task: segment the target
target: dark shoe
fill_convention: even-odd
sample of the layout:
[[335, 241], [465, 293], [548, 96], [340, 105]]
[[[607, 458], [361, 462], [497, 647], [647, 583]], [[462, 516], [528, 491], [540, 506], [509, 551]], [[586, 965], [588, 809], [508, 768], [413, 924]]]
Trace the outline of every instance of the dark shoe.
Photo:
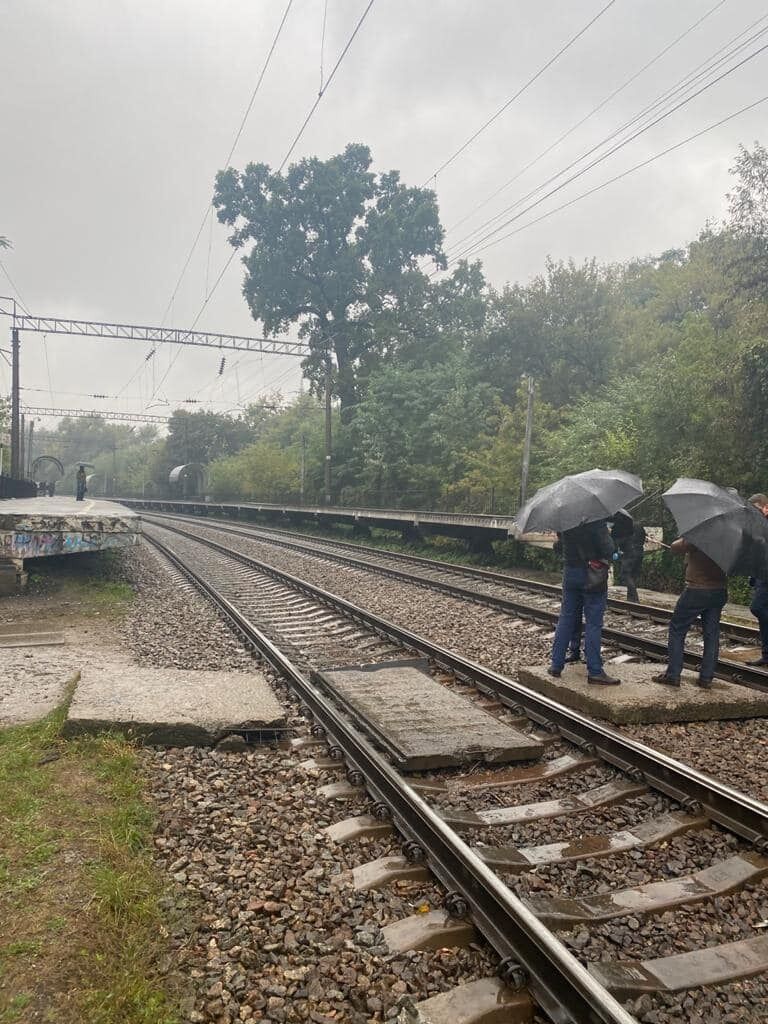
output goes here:
[[746, 661], [745, 664], [752, 667], [768, 667], [768, 660], [761, 657], [760, 659]]
[[707, 678], [709, 679], [700, 678], [698, 681], [698, 686], [703, 689], [711, 689], [713, 684], [713, 678]]
[[621, 681], [617, 678], [610, 677], [605, 672], [601, 672], [600, 674], [592, 676], [588, 676], [587, 680], [589, 684], [604, 685], [619, 685]]
[[547, 673], [550, 677], [555, 678], [561, 678], [561, 670], [557, 670], [551, 667], [547, 669]]
[[664, 673], [653, 677], [652, 681], [657, 683], [675, 687], [680, 687], [681, 683], [679, 678], [671, 677]]
[[581, 652], [578, 650], [574, 651], [568, 651], [565, 657], [565, 663], [570, 664], [579, 663], [581, 660]]

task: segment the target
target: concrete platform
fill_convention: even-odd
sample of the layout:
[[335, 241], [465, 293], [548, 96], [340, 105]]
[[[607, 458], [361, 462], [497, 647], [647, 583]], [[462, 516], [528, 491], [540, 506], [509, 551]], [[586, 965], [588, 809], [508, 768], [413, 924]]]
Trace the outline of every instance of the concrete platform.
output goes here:
[[312, 674], [338, 700], [365, 718], [370, 733], [393, 755], [400, 768], [412, 771], [454, 766], [477, 760], [498, 763], [537, 758], [544, 752], [542, 743], [496, 719], [472, 702], [436, 682], [428, 673], [428, 662], [422, 658], [361, 666], [348, 666]]
[[80, 502], [68, 497], [40, 498], [0, 500], [0, 563], [14, 564], [20, 569], [24, 559], [89, 552], [134, 545], [140, 538], [140, 516], [120, 505], [105, 501], [87, 500]]
[[141, 668], [131, 664], [109, 663], [84, 667], [72, 700], [63, 733], [70, 736], [112, 729], [128, 733], [150, 744], [174, 746], [211, 745], [230, 734], [256, 734], [248, 737], [256, 740], [265, 733], [270, 736], [286, 728], [285, 712], [262, 674]]
[[610, 672], [621, 680], [621, 685], [608, 687], [587, 684], [585, 667], [581, 665], [567, 665], [560, 679], [551, 678], [542, 664], [519, 669], [518, 677], [521, 683], [569, 707], [616, 724], [636, 724], [768, 717], [768, 694], [721, 680], [715, 680], [711, 689], [705, 690], [696, 685], [697, 673], [684, 671], [680, 688], [654, 683], [651, 678], [664, 670], [659, 663], [625, 663], [608, 666]]

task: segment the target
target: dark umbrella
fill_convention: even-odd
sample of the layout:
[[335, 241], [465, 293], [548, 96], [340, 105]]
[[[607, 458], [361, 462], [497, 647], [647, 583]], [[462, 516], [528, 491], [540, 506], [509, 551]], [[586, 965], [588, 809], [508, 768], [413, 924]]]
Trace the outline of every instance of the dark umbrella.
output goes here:
[[593, 470], [567, 476], [541, 489], [525, 504], [516, 517], [516, 524], [521, 533], [548, 530], [562, 532], [583, 524], [610, 518], [626, 504], [642, 495], [642, 483], [639, 477], [621, 470]]
[[768, 521], [760, 512], [748, 503], [735, 491], [722, 488], [710, 482], [691, 478], [679, 478], [672, 487], [663, 494], [663, 499], [675, 519], [680, 535], [711, 558], [728, 575], [752, 575], [768, 580]]

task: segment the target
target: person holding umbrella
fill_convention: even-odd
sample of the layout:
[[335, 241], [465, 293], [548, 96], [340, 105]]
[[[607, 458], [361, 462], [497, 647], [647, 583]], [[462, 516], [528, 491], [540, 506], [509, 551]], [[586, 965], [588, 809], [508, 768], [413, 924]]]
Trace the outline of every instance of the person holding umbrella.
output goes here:
[[[750, 610], [758, 622], [761, 641], [761, 656], [757, 659], [748, 661], [747, 664], [756, 667], [768, 667], [768, 580], [751, 576], [750, 581], [753, 591]], [[749, 503], [757, 509], [764, 517], [768, 517], [768, 496], [762, 493], [758, 493], [749, 497]]]
[[743, 500], [736, 491], [722, 488], [708, 481], [680, 478], [662, 497], [675, 519], [681, 536], [670, 549], [686, 556], [686, 586], [676, 605], [670, 624], [667, 669], [654, 680], [665, 685], [679, 686], [684, 662], [684, 643], [689, 628], [697, 618], [701, 618], [704, 646], [699, 673], [699, 685], [707, 689], [712, 686], [719, 650], [719, 626], [722, 609], [727, 600], [727, 575], [753, 575], [761, 579], [768, 579], [768, 521], [757, 509]]
[[538, 491], [517, 516], [516, 524], [520, 533], [549, 529], [560, 534], [564, 559], [563, 596], [548, 673], [558, 679], [564, 668], [568, 649], [583, 610], [585, 654], [589, 684], [617, 685], [620, 681], [605, 674], [601, 653], [601, 634], [607, 599], [608, 570], [615, 550], [606, 522], [628, 502], [642, 495], [642, 483], [636, 476], [620, 470], [596, 470], [567, 476]]

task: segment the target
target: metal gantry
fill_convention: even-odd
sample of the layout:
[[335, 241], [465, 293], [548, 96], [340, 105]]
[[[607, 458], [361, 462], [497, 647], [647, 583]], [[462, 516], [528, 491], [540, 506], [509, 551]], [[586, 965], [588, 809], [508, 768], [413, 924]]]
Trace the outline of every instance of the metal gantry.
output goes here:
[[99, 418], [112, 421], [135, 422], [154, 424], [166, 424], [170, 421], [170, 417], [150, 414], [136, 413], [124, 413], [113, 411], [105, 411], [88, 409], [24, 406], [23, 413], [27, 416], [47, 416], [63, 418], [67, 417], [76, 418], [89, 418], [94, 419]]
[[[12, 361], [11, 427], [11, 475], [17, 477], [23, 472], [22, 441], [22, 424], [20, 402], [20, 335], [22, 331], [117, 340], [129, 340], [160, 344], [167, 343], [305, 358], [310, 354], [310, 348], [304, 341], [244, 336], [158, 326], [149, 326], [63, 318], [33, 316], [26, 312], [20, 312], [16, 299], [0, 295], [0, 316], [9, 316], [11, 323]], [[169, 421], [164, 417], [143, 416], [138, 414], [92, 413], [82, 410], [27, 410], [40, 415], [102, 416], [107, 419], [164, 423]]]

